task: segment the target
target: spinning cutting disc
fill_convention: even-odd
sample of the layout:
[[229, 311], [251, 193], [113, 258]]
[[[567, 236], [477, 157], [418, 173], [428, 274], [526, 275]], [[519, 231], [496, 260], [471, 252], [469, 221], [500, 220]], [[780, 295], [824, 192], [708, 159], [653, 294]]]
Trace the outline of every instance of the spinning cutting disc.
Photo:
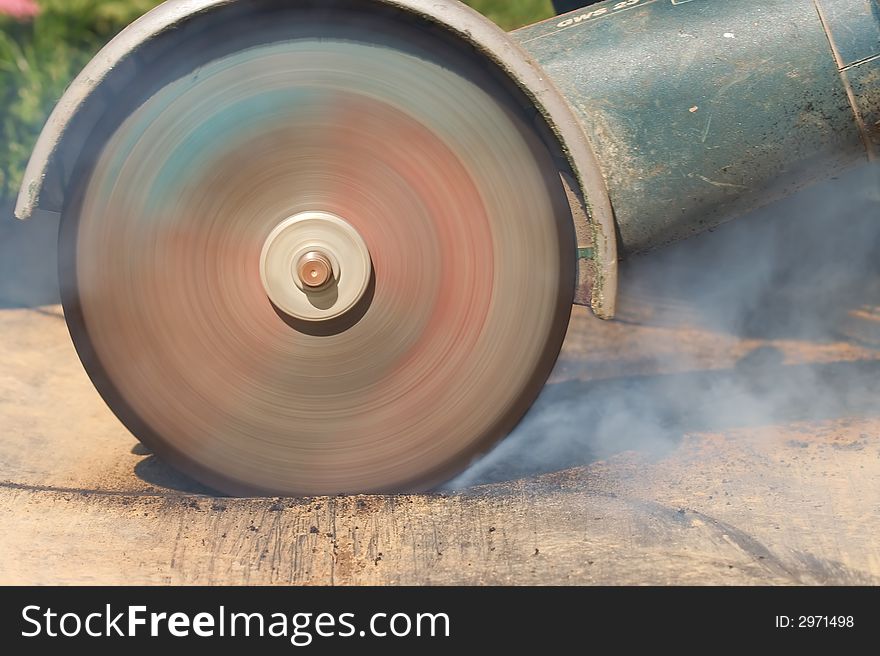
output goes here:
[[553, 159], [527, 122], [515, 93], [450, 42], [392, 20], [346, 21], [304, 16], [291, 26], [269, 21], [240, 31], [261, 36], [243, 45], [230, 39], [153, 87], [145, 101], [127, 109], [91, 162], [80, 171], [77, 199], [62, 219], [61, 270], [65, 313], [80, 356], [103, 397], [131, 431], [166, 459], [210, 485], [230, 493], [310, 494], [422, 489], [443, 481], [512, 428], [537, 395], [552, 367], [566, 330], [574, 286], [572, 223]]

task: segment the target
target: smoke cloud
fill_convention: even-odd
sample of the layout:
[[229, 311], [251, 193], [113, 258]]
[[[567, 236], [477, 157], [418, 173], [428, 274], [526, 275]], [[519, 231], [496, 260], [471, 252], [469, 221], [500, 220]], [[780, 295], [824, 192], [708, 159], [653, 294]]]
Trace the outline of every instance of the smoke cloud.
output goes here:
[[566, 469], [632, 450], [654, 459], [670, 451], [687, 434], [850, 416], [876, 416], [880, 409], [880, 168], [869, 164], [698, 237], [622, 262], [619, 317], [610, 324], [592, 317], [585, 308], [576, 308], [562, 356], [542, 395], [515, 431], [484, 457], [447, 485], [450, 490]]

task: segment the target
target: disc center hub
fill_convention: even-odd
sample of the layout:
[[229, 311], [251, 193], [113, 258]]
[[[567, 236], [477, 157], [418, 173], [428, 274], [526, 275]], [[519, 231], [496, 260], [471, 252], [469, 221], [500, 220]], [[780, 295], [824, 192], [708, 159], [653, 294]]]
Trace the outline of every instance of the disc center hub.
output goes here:
[[322, 287], [333, 279], [333, 275], [332, 264], [328, 256], [320, 251], [309, 251], [298, 260], [297, 267], [297, 272], [300, 282], [305, 286], [313, 289], [317, 289]]
[[260, 272], [264, 290], [275, 307], [294, 318], [306, 321], [323, 321], [337, 318], [352, 309], [366, 292], [372, 273], [372, 263], [366, 244], [354, 227], [339, 216], [326, 212], [311, 211], [297, 214], [282, 221], [271, 231], [263, 245], [260, 258]]

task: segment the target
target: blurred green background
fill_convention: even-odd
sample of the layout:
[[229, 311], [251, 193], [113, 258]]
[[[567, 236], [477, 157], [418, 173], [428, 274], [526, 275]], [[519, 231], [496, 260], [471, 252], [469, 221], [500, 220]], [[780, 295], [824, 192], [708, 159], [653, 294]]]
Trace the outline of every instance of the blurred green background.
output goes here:
[[[21, 21], [0, 15], [0, 204], [16, 194], [31, 149], [48, 114], [68, 84], [103, 44], [130, 22], [154, 6], [160, 4], [160, 0], [37, 0], [41, 11], [36, 18]], [[464, 0], [470, 5], [507, 30], [554, 15], [550, 0]]]

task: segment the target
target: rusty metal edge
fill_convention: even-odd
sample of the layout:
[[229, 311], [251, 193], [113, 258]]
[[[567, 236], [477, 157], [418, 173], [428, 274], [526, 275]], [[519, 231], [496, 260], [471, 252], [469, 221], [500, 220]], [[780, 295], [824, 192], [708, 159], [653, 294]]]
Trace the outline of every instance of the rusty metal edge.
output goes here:
[[[470, 43], [509, 76], [533, 103], [552, 131], [576, 178], [580, 191], [579, 197], [592, 239], [594, 269], [590, 294], [590, 306], [599, 317], [609, 318], [614, 315], [617, 285], [617, 243], [612, 208], [596, 157], [572, 109], [538, 64], [501, 29], [473, 9], [455, 0], [370, 0], [411, 13], [433, 22]], [[48, 176], [52, 175], [52, 159], [63, 149], [66, 133], [74, 118], [85, 107], [92, 96], [118, 66], [158, 35], [195, 15], [236, 3], [242, 0], [169, 0], [129, 25], [97, 54], [70, 85], [52, 112], [39, 137], [26, 169], [15, 207], [15, 216], [23, 220], [29, 218], [39, 206]], [[580, 213], [574, 210], [575, 222]]]

